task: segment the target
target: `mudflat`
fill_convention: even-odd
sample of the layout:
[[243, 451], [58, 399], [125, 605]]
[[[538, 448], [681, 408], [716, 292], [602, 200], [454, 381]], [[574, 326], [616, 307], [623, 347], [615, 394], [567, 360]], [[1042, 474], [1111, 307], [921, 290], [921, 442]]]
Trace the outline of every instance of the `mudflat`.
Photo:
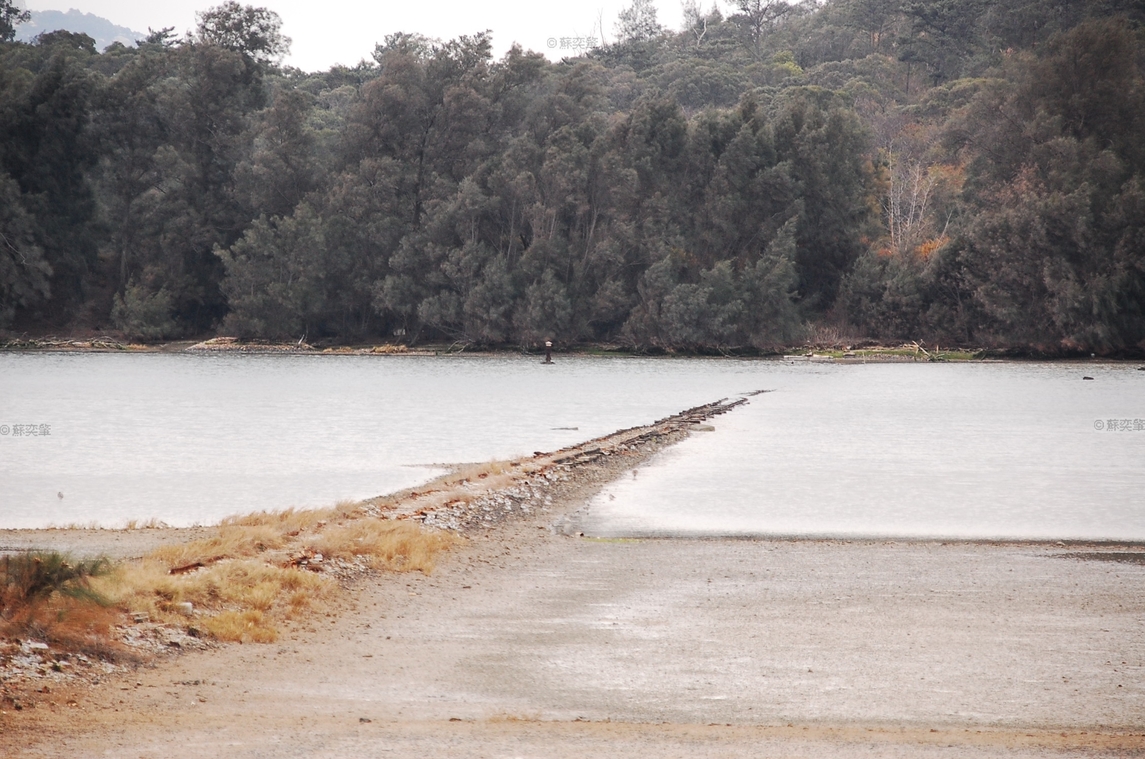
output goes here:
[[553, 529], [609, 479], [624, 475], [637, 459], [612, 458], [581, 466], [552, 503], [506, 522], [470, 531], [468, 543], [445, 557], [434, 574], [373, 575], [361, 581], [327, 614], [296, 625], [272, 645], [232, 645], [190, 653], [112, 677], [96, 688], [41, 695], [34, 708], [0, 717], [2, 752], [19, 757], [307, 757], [840, 756], [946, 757], [1120, 756], [1145, 754], [1145, 570], [1140, 546], [793, 540], [594, 540]]

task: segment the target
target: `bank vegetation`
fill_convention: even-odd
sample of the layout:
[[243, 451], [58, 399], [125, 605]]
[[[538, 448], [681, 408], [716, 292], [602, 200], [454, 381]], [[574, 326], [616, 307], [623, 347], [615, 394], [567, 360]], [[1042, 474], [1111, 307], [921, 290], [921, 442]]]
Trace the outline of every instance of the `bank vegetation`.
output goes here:
[[[1140, 352], [1145, 346], [1145, 59], [1139, 2], [1098, 0], [832, 0], [798, 3], [746, 0], [707, 7], [687, 2], [683, 29], [664, 29], [647, 0], [633, 0], [604, 44], [557, 62], [516, 46], [498, 58], [485, 31], [442, 42], [411, 32], [387, 35], [355, 66], [308, 73], [279, 64], [289, 44], [273, 11], [228, 3], [205, 12], [188, 36], [157, 30], [136, 46], [98, 50], [86, 35], [51, 31], [30, 44], [0, 41], [0, 327], [13, 335], [114, 333], [143, 342], [218, 335], [264, 340], [507, 346], [606, 343], [636, 350], [767, 350], [823, 338], [1101, 354]], [[19, 12], [1, 0], [8, 21]]]

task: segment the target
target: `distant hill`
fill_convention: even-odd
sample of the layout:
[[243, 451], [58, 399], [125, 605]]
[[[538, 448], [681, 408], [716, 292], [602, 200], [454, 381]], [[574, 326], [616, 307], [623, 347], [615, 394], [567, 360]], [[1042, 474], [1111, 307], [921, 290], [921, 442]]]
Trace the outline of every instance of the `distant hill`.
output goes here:
[[84, 13], [71, 8], [67, 13], [53, 10], [45, 11], [32, 11], [30, 21], [16, 27], [16, 37], [18, 41], [29, 42], [40, 33], [61, 30], [86, 34], [95, 39], [97, 50], [102, 50], [115, 42], [130, 46], [147, 35], [115, 24], [108, 20], [90, 13]]

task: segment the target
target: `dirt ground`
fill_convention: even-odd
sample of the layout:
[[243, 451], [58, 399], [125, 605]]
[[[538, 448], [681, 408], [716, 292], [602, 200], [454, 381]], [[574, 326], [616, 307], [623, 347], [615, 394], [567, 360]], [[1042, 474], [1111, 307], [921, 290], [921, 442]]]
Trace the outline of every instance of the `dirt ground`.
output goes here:
[[187, 654], [111, 677], [96, 688], [38, 693], [33, 708], [0, 715], [0, 755], [18, 757], [566, 757], [1000, 757], [1145, 755], [1145, 566], [1141, 547], [1032, 544], [730, 540], [602, 540], [561, 534], [555, 527], [609, 479], [626, 474], [643, 457], [613, 458], [585, 466], [549, 503], [524, 516], [475, 532], [429, 575], [375, 575], [359, 583], [337, 607], [288, 631], [275, 644], [226, 646]]
[[161, 546], [188, 542], [205, 537], [213, 532], [213, 528], [203, 527], [186, 528], [145, 528], [128, 530], [110, 529], [61, 529], [39, 530], [0, 529], [0, 554], [47, 548], [83, 557], [105, 556], [116, 560], [138, 558]]

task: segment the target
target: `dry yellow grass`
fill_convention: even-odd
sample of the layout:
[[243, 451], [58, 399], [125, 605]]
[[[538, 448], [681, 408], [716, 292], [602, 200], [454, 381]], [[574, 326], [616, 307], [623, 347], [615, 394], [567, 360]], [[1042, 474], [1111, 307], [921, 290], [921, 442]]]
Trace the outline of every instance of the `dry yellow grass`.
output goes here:
[[170, 526], [156, 518], [152, 518], [142, 522], [135, 520], [129, 520], [124, 527], [125, 530], [143, 530], [166, 529]]
[[251, 557], [267, 551], [282, 548], [303, 532], [318, 529], [339, 513], [337, 507], [333, 509], [311, 510], [288, 510], [268, 512], [257, 512], [249, 515], [230, 517], [222, 521], [213, 536], [183, 544], [163, 547], [152, 553], [149, 557], [168, 564], [170, 568], [184, 566], [199, 562], [206, 564], [224, 558]]
[[101, 583], [101, 590], [132, 613], [144, 613], [156, 621], [180, 625], [188, 623], [178, 604], [190, 602], [195, 612], [195, 625], [222, 641], [263, 642], [277, 637], [277, 624], [295, 617], [331, 596], [337, 584], [326, 577], [297, 568], [273, 566], [256, 559], [225, 559], [186, 574], [170, 575], [168, 563], [150, 558], [123, 566], [117, 574]]
[[320, 553], [329, 558], [366, 557], [373, 569], [432, 572], [436, 556], [460, 540], [449, 533], [433, 532], [411, 522], [362, 517], [361, 504], [346, 502], [327, 510], [262, 512], [223, 520], [213, 536], [180, 545], [160, 547], [141, 560], [120, 567], [116, 574], [100, 580], [98, 590], [132, 613], [144, 613], [156, 621], [180, 625], [188, 623], [180, 604], [192, 603], [196, 627], [223, 641], [262, 642], [276, 640], [280, 623], [297, 617], [334, 596], [338, 585], [326, 576], [291, 565], [290, 555]]
[[[182, 544], [162, 546], [143, 558], [120, 566], [112, 574], [93, 580], [92, 588], [123, 610], [163, 623], [192, 626], [222, 641], [267, 642], [277, 639], [280, 624], [310, 612], [337, 594], [337, 582], [312, 569], [328, 565], [312, 562], [315, 553], [326, 559], [366, 560], [372, 569], [432, 572], [439, 554], [462, 540], [451, 533], [428, 530], [415, 522], [367, 516], [378, 508], [387, 510], [401, 503], [424, 512], [449, 503], [468, 502], [482, 493], [511, 485], [517, 477], [537, 470], [532, 463], [493, 461], [459, 468], [417, 492], [407, 492], [367, 503], [343, 502], [329, 509], [261, 512], [224, 519], [209, 537]], [[97, 637], [106, 637], [111, 624], [109, 615], [74, 613], [75, 624]], [[160, 528], [161, 522], [129, 523], [129, 529]], [[309, 568], [300, 568], [301, 558], [307, 558]], [[192, 619], [186, 616], [188, 602], [192, 610]]]
[[94, 520], [85, 524], [74, 522], [61, 525], [53, 523], [48, 525], [45, 529], [50, 530], [59, 530], [63, 531], [70, 530], [101, 530], [106, 528]]
[[269, 624], [265, 614], [258, 610], [248, 610], [244, 611], [231, 611], [223, 612], [208, 619], [203, 625], [213, 637], [219, 640], [264, 643], [276, 642], [279, 633], [273, 624]]
[[167, 565], [168, 569], [199, 563], [205, 564], [231, 557], [250, 557], [271, 549], [278, 548], [285, 544], [285, 535], [267, 526], [250, 527], [229, 525], [221, 525], [215, 535], [183, 544], [169, 545], [157, 549], [148, 557]]
[[306, 510], [287, 509], [278, 511], [262, 511], [240, 516], [234, 516], [223, 519], [219, 526], [269, 527], [288, 534], [314, 528], [334, 517], [347, 507], [354, 505], [350, 502], [341, 502], [335, 508]]
[[112, 641], [110, 633], [113, 626], [120, 622], [120, 614], [115, 608], [103, 606], [86, 599], [57, 596], [23, 606], [0, 619], [0, 634], [15, 637], [28, 637], [49, 642], [63, 649], [112, 658], [117, 658], [125, 653], [126, 649]]
[[368, 557], [373, 568], [406, 571], [432, 572], [437, 554], [457, 543], [460, 539], [449, 533], [433, 532], [410, 522], [367, 518], [353, 520], [327, 529], [310, 541], [308, 546], [312, 551], [339, 558]]

